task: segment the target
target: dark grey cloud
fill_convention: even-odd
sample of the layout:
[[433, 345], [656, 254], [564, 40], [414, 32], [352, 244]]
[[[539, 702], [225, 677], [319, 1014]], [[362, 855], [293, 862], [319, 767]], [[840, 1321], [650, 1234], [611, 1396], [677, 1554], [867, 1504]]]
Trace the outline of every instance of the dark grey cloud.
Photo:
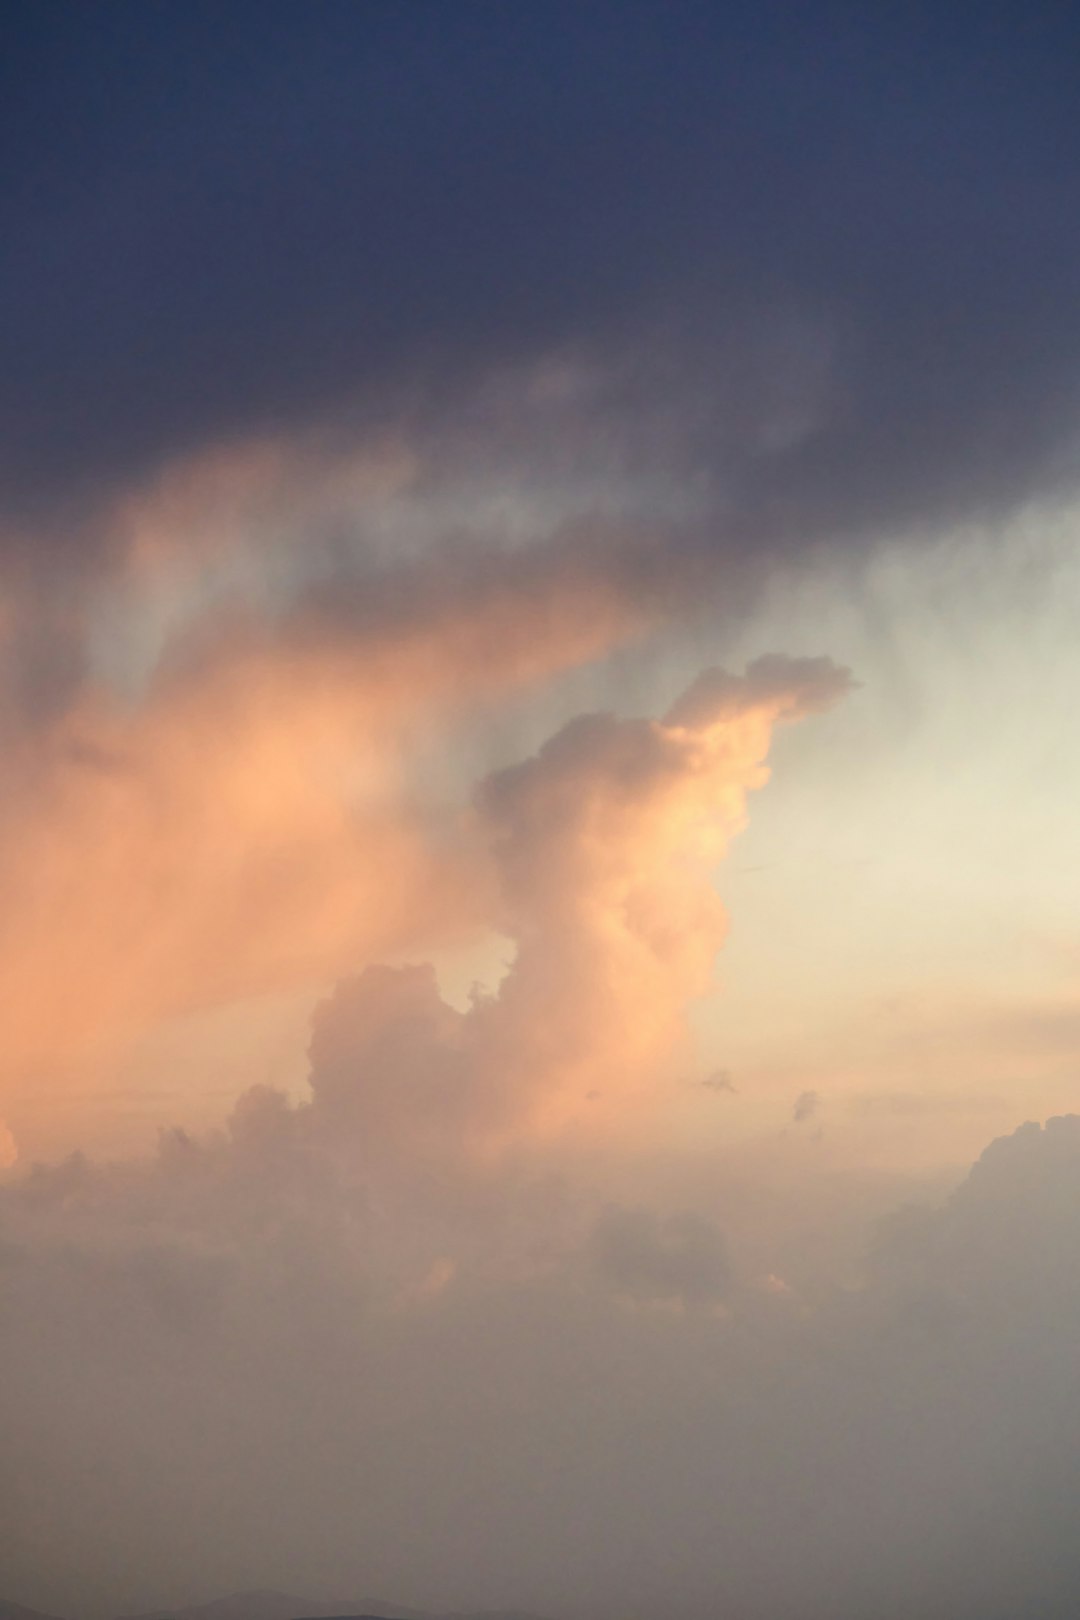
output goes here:
[[6, 502], [23, 513], [64, 502], [212, 440], [322, 421], [406, 422], [420, 435], [469, 421], [489, 377], [553, 354], [586, 356], [605, 380], [567, 434], [580, 461], [643, 444], [702, 492], [710, 527], [746, 553], [993, 514], [1073, 479], [1077, 415], [1080, 129], [1073, 84], [1078, 32], [1069, 8], [1021, 5], [879, 8], [627, 4], [543, 7], [364, 5], [111, 6], [106, 13], [51, 0], [21, 12], [9, 34], [4, 66], [0, 398]]

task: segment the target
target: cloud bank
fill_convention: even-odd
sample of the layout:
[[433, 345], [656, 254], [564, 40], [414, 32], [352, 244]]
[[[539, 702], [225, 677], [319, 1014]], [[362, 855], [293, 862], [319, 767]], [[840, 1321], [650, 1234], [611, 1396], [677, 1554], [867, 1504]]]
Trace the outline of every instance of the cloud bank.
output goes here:
[[329, 1594], [375, 1582], [407, 1601], [520, 1602], [565, 1614], [714, 1613], [717, 1601], [753, 1615], [961, 1614], [1070, 1613], [1078, 1582], [1070, 1504], [1077, 1441], [1075, 1372], [1078, 1120], [1061, 1119], [996, 1142], [948, 1202], [897, 1215], [873, 1244], [862, 1282], [806, 1301], [776, 1278], [747, 1273], [708, 1214], [608, 1200], [586, 1187], [556, 1186], [542, 1160], [508, 1178], [473, 1173], [451, 1188], [421, 1177], [391, 1211], [340, 1149], [296, 1133], [296, 1120], [271, 1095], [246, 1098], [217, 1143], [164, 1136], [157, 1162], [99, 1169], [72, 1160], [3, 1189], [5, 1576], [29, 1601], [96, 1614], [269, 1580]]

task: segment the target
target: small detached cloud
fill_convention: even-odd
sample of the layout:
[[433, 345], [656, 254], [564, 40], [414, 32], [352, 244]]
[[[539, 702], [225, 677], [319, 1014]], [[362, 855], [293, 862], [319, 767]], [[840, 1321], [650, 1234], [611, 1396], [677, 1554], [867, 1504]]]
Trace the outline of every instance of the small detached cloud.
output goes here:
[[799, 1094], [795, 1101], [792, 1112], [792, 1120], [796, 1125], [805, 1124], [817, 1117], [820, 1111], [821, 1101], [819, 1093], [813, 1090], [805, 1090]]

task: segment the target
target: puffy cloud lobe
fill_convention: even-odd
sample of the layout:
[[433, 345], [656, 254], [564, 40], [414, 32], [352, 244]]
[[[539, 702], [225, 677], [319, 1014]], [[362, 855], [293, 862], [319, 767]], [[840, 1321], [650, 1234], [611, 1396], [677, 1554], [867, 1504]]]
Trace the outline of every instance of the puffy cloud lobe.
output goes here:
[[402, 967], [372, 966], [355, 978], [341, 982], [315, 1013], [310, 1050], [310, 1074], [314, 1112], [332, 1130], [347, 1130], [374, 1158], [420, 1150], [425, 1145], [455, 1152], [479, 1104], [466, 1046], [467, 1015], [459, 1014], [441, 998], [433, 966], [428, 964]]
[[718, 668], [703, 672], [665, 715], [665, 725], [694, 728], [737, 716], [748, 708], [759, 707], [772, 711], [777, 719], [789, 720], [824, 711], [850, 692], [854, 684], [849, 670], [838, 667], [827, 657], [793, 660], [780, 655], [765, 655], [751, 662], [744, 677], [735, 677]]

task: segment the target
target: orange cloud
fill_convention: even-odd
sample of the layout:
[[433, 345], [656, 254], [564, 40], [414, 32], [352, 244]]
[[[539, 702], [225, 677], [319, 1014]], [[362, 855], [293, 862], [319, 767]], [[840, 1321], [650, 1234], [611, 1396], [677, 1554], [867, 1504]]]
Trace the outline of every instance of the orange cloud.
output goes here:
[[0, 1099], [44, 1084], [91, 1084], [112, 1053], [163, 1017], [250, 993], [335, 976], [356, 960], [458, 936], [487, 914], [484, 865], [453, 831], [433, 835], [422, 809], [409, 801], [406, 764], [410, 734], [418, 723], [478, 696], [493, 696], [592, 656], [639, 629], [643, 619], [609, 578], [567, 549], [539, 557], [477, 560], [454, 576], [399, 570], [363, 591], [306, 599], [277, 626], [250, 615], [219, 615], [173, 647], [141, 700], [130, 706], [98, 684], [85, 687], [64, 714], [11, 736], [8, 792], [0, 818], [0, 972], [9, 994]]
[[441, 1000], [431, 967], [373, 968], [340, 986], [315, 1017], [311, 1076], [316, 1116], [352, 1133], [375, 1154], [438, 1154], [464, 1146], [484, 1152], [524, 1136], [549, 1136], [571, 1125], [618, 1131], [652, 1110], [669, 1081], [683, 1040], [688, 1005], [707, 992], [727, 923], [711, 875], [745, 821], [747, 795], [768, 777], [764, 762], [775, 723], [821, 709], [844, 693], [851, 679], [826, 661], [762, 660], [738, 680], [715, 672], [696, 684], [663, 721], [621, 720], [606, 714], [583, 716], [563, 728], [533, 759], [487, 779], [477, 797], [478, 824], [491, 850], [502, 888], [497, 923], [517, 944], [517, 957], [498, 993], [460, 1014]]

